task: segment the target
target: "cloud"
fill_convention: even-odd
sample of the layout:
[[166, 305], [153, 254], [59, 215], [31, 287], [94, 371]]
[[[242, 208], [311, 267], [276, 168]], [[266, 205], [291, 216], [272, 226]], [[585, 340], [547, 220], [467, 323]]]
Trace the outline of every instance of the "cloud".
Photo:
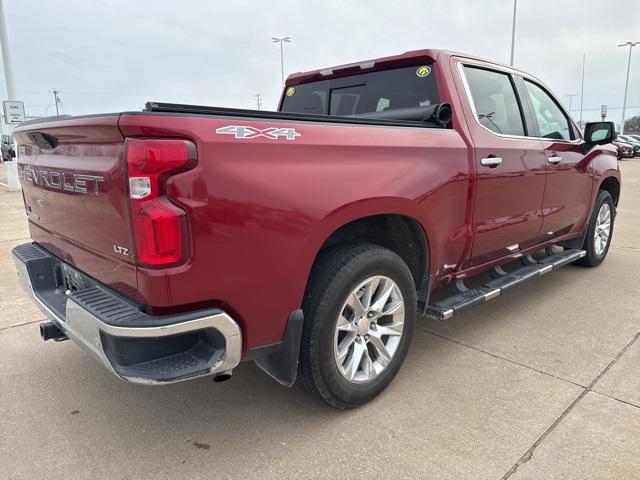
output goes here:
[[[275, 108], [280, 92], [280, 59], [278, 46], [270, 42], [271, 35], [290, 35], [294, 42], [285, 46], [285, 71], [302, 71], [374, 58], [420, 48], [444, 48], [478, 55], [508, 63], [511, 34], [512, 1], [442, 0], [411, 0], [391, 2], [385, 0], [227, 1], [93, 0], [68, 0], [49, 2], [30, 0], [5, 0], [17, 88], [30, 114], [53, 114], [49, 91], [56, 86], [62, 93], [64, 113], [81, 114], [109, 111], [139, 110], [147, 100], [254, 108], [256, 92], [263, 93], [265, 108]], [[628, 40], [640, 40], [640, 1], [619, 0], [613, 9], [611, 3], [592, 0], [519, 0], [515, 65], [538, 76], [551, 86], [563, 102], [568, 94], [579, 94], [583, 51], [587, 56], [584, 109], [584, 119], [598, 119], [600, 104], [608, 104], [612, 120], [619, 121], [628, 52], [615, 46]], [[630, 113], [640, 113], [640, 54], [636, 50], [628, 100]], [[578, 118], [579, 97], [572, 104], [573, 116]]]

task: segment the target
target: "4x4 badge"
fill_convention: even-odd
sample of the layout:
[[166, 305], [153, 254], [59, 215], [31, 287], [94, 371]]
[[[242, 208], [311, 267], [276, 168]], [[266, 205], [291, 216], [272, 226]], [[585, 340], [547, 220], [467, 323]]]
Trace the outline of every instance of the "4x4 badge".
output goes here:
[[302, 135], [298, 132], [293, 128], [284, 128], [272, 127], [264, 129], [260, 129], [249, 126], [242, 126], [230, 125], [216, 129], [216, 134], [225, 134], [234, 135], [236, 139], [246, 139], [262, 137], [275, 140], [283, 136], [287, 140], [294, 140]]

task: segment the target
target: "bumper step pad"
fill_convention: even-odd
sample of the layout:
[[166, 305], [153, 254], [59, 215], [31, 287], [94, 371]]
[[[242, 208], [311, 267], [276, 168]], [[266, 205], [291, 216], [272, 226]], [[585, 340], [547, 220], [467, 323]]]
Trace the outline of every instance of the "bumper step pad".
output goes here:
[[512, 288], [520, 286], [529, 280], [536, 278], [578, 260], [586, 255], [585, 250], [566, 250], [549, 256], [537, 262], [531, 262], [529, 257], [525, 257], [527, 264], [509, 274], [499, 268], [495, 269], [496, 274], [494, 279], [486, 283], [479, 288], [464, 290], [427, 307], [425, 311], [425, 316], [438, 320], [447, 320], [455, 314], [474, 306], [485, 302]]
[[[239, 363], [242, 350], [242, 338], [239, 326], [228, 314], [217, 308], [213, 308], [170, 315], [150, 315], [138, 304], [86, 275], [34, 243], [17, 246], [12, 250], [21, 286], [51, 321], [46, 323], [60, 339], [64, 336], [72, 340], [118, 377], [132, 382], [146, 384], [163, 384], [206, 375], [220, 373], [226, 375]], [[73, 272], [79, 289], [72, 291], [65, 279], [65, 272]]]

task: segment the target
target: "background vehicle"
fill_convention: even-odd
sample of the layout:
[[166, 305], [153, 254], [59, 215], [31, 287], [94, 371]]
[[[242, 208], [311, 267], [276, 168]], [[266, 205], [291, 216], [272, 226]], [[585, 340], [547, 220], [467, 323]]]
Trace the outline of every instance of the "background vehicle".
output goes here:
[[15, 141], [11, 135], [2, 135], [1, 140], [1, 152], [3, 161], [8, 161], [12, 160], [15, 156]]
[[[70, 337], [119, 377], [144, 384], [170, 382], [210, 374], [225, 380], [241, 359], [254, 361], [279, 382], [289, 387], [298, 377], [310, 392], [337, 408], [355, 407], [373, 398], [391, 382], [407, 354], [418, 310], [440, 320], [499, 295], [504, 291], [574, 261], [594, 267], [603, 261], [608, 251], [621, 186], [611, 122], [586, 124], [584, 137], [544, 83], [526, 73], [477, 58], [435, 50], [420, 50], [378, 60], [290, 75], [277, 113], [149, 102], [145, 111], [29, 122], [15, 129], [20, 149], [19, 169], [33, 243], [16, 247], [13, 252], [22, 284], [53, 321], [40, 325], [43, 339]], [[464, 280], [491, 269], [494, 279], [473, 289]], [[452, 295], [431, 302], [431, 291], [449, 285]], [[500, 268], [515, 259], [522, 264], [513, 271]], [[548, 247], [545, 258], [531, 256]]]
[[617, 138], [618, 139], [627, 144], [631, 145], [633, 149], [634, 156], [640, 156], [640, 140], [635, 139], [633, 136], [627, 135], [618, 135]]
[[634, 158], [634, 146], [626, 142], [621, 141], [616, 138], [612, 143], [616, 147], [618, 151], [618, 158]]

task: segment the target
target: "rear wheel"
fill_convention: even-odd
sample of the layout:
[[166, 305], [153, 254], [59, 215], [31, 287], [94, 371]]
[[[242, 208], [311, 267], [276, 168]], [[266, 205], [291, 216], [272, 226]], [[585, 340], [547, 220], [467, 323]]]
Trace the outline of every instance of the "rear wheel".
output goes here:
[[336, 408], [352, 408], [367, 402], [383, 391], [393, 379], [404, 361], [412, 338], [416, 312], [416, 295], [414, 281], [407, 265], [399, 256], [387, 249], [372, 245], [339, 246], [323, 253], [314, 267], [303, 305], [305, 316], [300, 358], [300, 378], [308, 391]]
[[615, 213], [615, 205], [609, 192], [601, 189], [598, 193], [590, 221], [586, 237], [584, 241], [583, 248], [586, 252], [586, 256], [580, 259], [575, 263], [590, 267], [598, 266], [605, 258], [611, 243]]

